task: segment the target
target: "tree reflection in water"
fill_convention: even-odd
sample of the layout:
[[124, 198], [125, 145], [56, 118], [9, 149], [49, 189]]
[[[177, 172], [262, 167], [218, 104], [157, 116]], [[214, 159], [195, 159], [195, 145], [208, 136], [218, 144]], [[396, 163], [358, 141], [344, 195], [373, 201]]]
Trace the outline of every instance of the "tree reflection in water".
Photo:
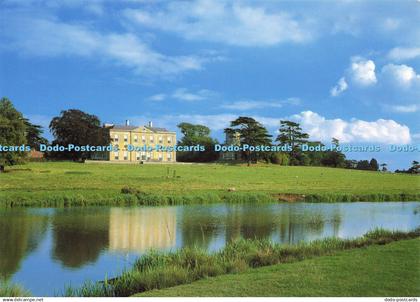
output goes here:
[[42, 240], [46, 232], [48, 223], [48, 216], [44, 215], [38, 215], [35, 213], [32, 214], [24, 208], [19, 210], [13, 210], [13, 214], [10, 214], [8, 210], [0, 211], [0, 276], [4, 279], [8, 279], [19, 269], [21, 261], [35, 249]]
[[52, 218], [53, 242], [53, 257], [67, 267], [72, 268], [79, 268], [88, 263], [92, 263], [96, 261], [102, 251], [108, 247], [109, 243], [109, 237], [108, 233], [109, 225], [109, 209], [76, 209], [63, 209], [57, 210], [55, 214]]

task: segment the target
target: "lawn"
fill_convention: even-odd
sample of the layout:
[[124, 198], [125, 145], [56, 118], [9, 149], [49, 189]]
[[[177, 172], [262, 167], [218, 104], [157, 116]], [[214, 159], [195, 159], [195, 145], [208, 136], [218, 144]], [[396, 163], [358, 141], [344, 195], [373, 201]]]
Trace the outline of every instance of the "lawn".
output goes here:
[[[93, 200], [126, 200], [121, 191], [122, 187], [128, 187], [137, 192], [156, 195], [185, 196], [198, 196], [208, 194], [225, 194], [230, 190], [232, 194], [250, 194], [255, 193], [272, 195], [289, 193], [298, 194], [332, 195], [336, 194], [363, 195], [387, 194], [391, 196], [399, 194], [412, 194], [416, 200], [420, 195], [416, 195], [420, 190], [420, 178], [414, 175], [398, 174], [318, 167], [293, 167], [273, 165], [261, 165], [248, 167], [243, 165], [201, 164], [151, 165], [97, 164], [85, 164], [66, 162], [47, 162], [45, 163], [31, 163], [7, 168], [7, 173], [0, 174], [0, 201], [15, 205], [27, 205], [38, 204], [47, 200], [66, 200], [71, 203], [77, 200], [88, 203]], [[175, 200], [167, 203], [177, 203]]]
[[396, 241], [386, 245], [377, 245], [341, 252], [331, 256], [324, 256], [298, 262], [275, 265], [256, 269], [251, 269], [242, 273], [209, 278], [191, 283], [161, 290], [148, 291], [138, 296], [301, 296], [357, 296], [411, 296], [420, 297], [420, 239]]

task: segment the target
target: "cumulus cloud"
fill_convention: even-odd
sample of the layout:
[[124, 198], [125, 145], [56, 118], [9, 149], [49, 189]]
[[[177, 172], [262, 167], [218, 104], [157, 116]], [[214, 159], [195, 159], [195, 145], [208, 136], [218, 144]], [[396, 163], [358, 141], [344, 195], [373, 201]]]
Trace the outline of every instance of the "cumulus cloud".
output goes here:
[[105, 33], [94, 30], [85, 25], [65, 23], [53, 18], [36, 18], [28, 16], [14, 15], [14, 19], [7, 17], [3, 24], [7, 24], [6, 29], [2, 31], [1, 35], [4, 41], [3, 48], [7, 47], [10, 50], [15, 50], [26, 55], [55, 57], [60, 56], [79, 56], [94, 59], [101, 58], [132, 69], [135, 73], [143, 75], [173, 75], [188, 71], [202, 69], [204, 63], [212, 59], [193, 55], [177, 56], [166, 55], [155, 50], [137, 36], [131, 33], [119, 33], [111, 32]]
[[266, 46], [275, 45], [284, 42], [290, 42], [299, 43], [308, 41], [313, 37], [309, 26], [305, 26], [303, 20], [298, 20], [287, 12], [270, 13], [264, 7], [251, 6], [238, 2], [231, 3], [226, 1], [198, 0], [185, 2], [169, 2], [165, 7], [151, 11], [143, 9], [125, 9], [125, 15], [127, 19], [136, 24], [153, 28], [177, 33], [186, 39], [218, 42], [240, 46]]
[[335, 97], [339, 95], [343, 92], [348, 88], [348, 85], [345, 79], [345, 77], [341, 77], [336, 85], [332, 88], [331, 87], [330, 94], [331, 96]]
[[345, 72], [346, 76], [342, 76], [338, 81], [337, 84], [330, 89], [330, 95], [333, 97], [337, 97], [349, 88], [349, 84], [347, 79], [349, 79], [352, 85], [355, 85], [361, 87], [366, 87], [371, 86], [377, 83], [377, 79], [375, 70], [376, 66], [373, 60], [367, 59], [359, 56], [355, 56], [351, 58], [350, 65]]
[[367, 60], [363, 58], [359, 57], [353, 57], [350, 68], [350, 73], [354, 82], [361, 86], [369, 86], [375, 84], [377, 81], [375, 70], [376, 67], [374, 62], [371, 60]]
[[388, 54], [388, 58], [392, 60], [399, 61], [414, 59], [415, 58], [420, 57], [420, 47], [398, 47], [391, 49]]
[[399, 85], [403, 87], [410, 87], [413, 83], [418, 82], [420, 81], [420, 75], [416, 73], [414, 69], [412, 67], [402, 64], [403, 65], [387, 64], [382, 69], [382, 73], [387, 77], [393, 81], [394, 81]]
[[379, 119], [375, 121], [365, 121], [357, 119], [354, 119], [347, 121], [340, 119], [328, 119], [312, 111], [305, 111], [290, 117], [294, 120], [300, 123], [303, 129], [309, 134], [312, 139], [324, 141], [330, 141], [332, 137], [339, 139], [342, 143], [359, 142], [391, 144], [405, 144], [411, 142], [410, 132], [408, 127], [400, 124], [392, 120]]

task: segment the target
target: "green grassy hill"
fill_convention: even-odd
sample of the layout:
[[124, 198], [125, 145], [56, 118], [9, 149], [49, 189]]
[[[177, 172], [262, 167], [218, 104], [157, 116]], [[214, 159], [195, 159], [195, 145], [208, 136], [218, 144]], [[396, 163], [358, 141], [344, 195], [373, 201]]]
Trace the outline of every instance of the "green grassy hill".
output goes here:
[[[5, 205], [43, 205], [55, 206], [76, 204], [81, 205], [94, 203], [101, 204], [111, 203], [118, 204], [142, 203], [150, 204], [152, 199], [159, 200], [156, 204], [166, 204], [200, 202], [217, 202], [229, 200], [263, 200], [265, 195], [268, 199], [288, 199], [287, 193], [297, 194], [299, 198], [308, 200], [308, 195], [313, 195], [310, 199], [330, 201], [367, 200], [407, 200], [420, 199], [420, 178], [414, 175], [398, 174], [318, 167], [295, 167], [271, 165], [261, 165], [248, 167], [243, 165], [197, 164], [158, 165], [84, 164], [65, 162], [47, 162], [45, 163], [30, 163], [26, 165], [9, 167], [7, 173], [0, 174], [0, 204]], [[129, 188], [128, 192], [133, 194], [121, 194], [121, 188]]]

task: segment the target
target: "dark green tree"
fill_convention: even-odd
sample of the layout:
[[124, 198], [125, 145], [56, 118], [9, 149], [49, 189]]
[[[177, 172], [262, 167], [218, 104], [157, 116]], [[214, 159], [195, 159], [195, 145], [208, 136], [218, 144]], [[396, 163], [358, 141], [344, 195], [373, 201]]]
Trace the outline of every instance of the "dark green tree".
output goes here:
[[379, 165], [376, 159], [374, 158], [372, 158], [369, 163], [370, 169], [373, 171], [378, 171], [379, 169]]
[[[55, 139], [52, 143], [54, 145], [56, 144], [64, 146], [71, 144], [82, 146], [87, 145], [95, 146], [96, 145], [108, 145], [110, 142], [109, 130], [101, 126], [100, 120], [97, 116], [88, 114], [82, 111], [75, 109], [69, 109], [61, 112], [60, 116], [53, 118], [49, 126], [50, 129]], [[48, 156], [55, 158], [76, 160], [84, 160], [90, 158], [90, 152], [83, 152], [69, 151], [67, 152], [53, 152]]]
[[322, 160], [321, 161], [323, 165], [333, 167], [345, 167], [346, 165], [346, 159], [345, 154], [344, 154], [340, 151], [338, 151], [339, 144], [339, 140], [335, 138], [332, 138], [332, 144], [335, 148], [331, 150], [326, 152]]
[[306, 157], [302, 155], [300, 145], [308, 142], [309, 135], [303, 132], [299, 124], [295, 122], [285, 120], [281, 120], [280, 123], [279, 134], [275, 140], [281, 144], [286, 145], [286, 144], [291, 146], [291, 150], [289, 153], [291, 164], [297, 165], [304, 164], [301, 160], [305, 160]]
[[388, 171], [387, 170], [387, 164], [386, 163], [382, 163], [380, 166], [383, 168], [381, 170], [384, 172]]
[[183, 135], [182, 139], [178, 143], [178, 145], [183, 146], [191, 146], [200, 145], [204, 147], [206, 151], [193, 151], [177, 152], [177, 160], [183, 162], [209, 162], [217, 160], [219, 156], [218, 152], [214, 152], [214, 145], [218, 143], [217, 140], [210, 137], [210, 129], [204, 125], [185, 123], [185, 122], [177, 125]]
[[357, 162], [357, 164], [356, 169], [361, 170], [371, 170], [371, 168], [370, 164], [368, 160], [361, 160]]
[[43, 137], [42, 138], [43, 131], [41, 126], [40, 125], [32, 124], [28, 119], [24, 118], [24, 122], [26, 127], [26, 137], [27, 143], [31, 148], [38, 149], [41, 144], [48, 144], [48, 140]]
[[[230, 127], [224, 130], [227, 135], [234, 135], [235, 133], [239, 133], [239, 138], [241, 146], [246, 145], [252, 146], [265, 145], [271, 145], [271, 137], [272, 137], [264, 126], [254, 119], [250, 117], [238, 117], [237, 119], [231, 122]], [[260, 156], [264, 157], [264, 152], [258, 152], [249, 150], [242, 152], [249, 167], [252, 161], [256, 161]]]
[[[322, 165], [322, 161], [326, 155], [326, 151], [309, 151], [305, 152], [301, 152], [306, 154], [308, 158], [309, 162], [308, 164], [312, 166], [320, 166]], [[319, 146], [323, 147], [326, 146], [319, 141], [308, 141], [307, 144], [309, 146], [315, 147]]]
[[[25, 124], [24, 119], [21, 113], [15, 109], [11, 101], [6, 98], [0, 99], [0, 146], [20, 146], [26, 144], [26, 138], [25, 134], [26, 128]], [[4, 171], [5, 166], [9, 165], [13, 165], [22, 162], [26, 154], [23, 149], [19, 151], [4, 151], [0, 152], [0, 173]]]
[[418, 161], [414, 160], [412, 162], [412, 166], [408, 169], [408, 173], [417, 174], [419, 174], [420, 172], [420, 165]]

